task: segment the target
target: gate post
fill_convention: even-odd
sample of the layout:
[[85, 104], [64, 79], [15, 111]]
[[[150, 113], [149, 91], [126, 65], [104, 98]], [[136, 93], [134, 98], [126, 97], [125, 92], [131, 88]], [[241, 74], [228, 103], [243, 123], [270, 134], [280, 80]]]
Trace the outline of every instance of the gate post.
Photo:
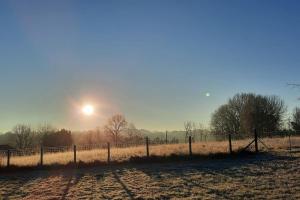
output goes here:
[[166, 131], [166, 144], [168, 144], [168, 131]]
[[7, 151], [7, 167], [11, 166], [10, 165], [10, 157], [11, 153], [9, 149]]
[[74, 156], [74, 162], [76, 165], [77, 160], [76, 149], [76, 145], [73, 146]]
[[254, 137], [255, 145], [255, 152], [258, 153], [258, 138], [257, 131], [258, 130], [254, 129], [254, 135], [255, 139]]
[[230, 132], [228, 136], [230, 137], [228, 137], [229, 141], [229, 151], [231, 155], [232, 153], [232, 143], [231, 138], [232, 140]]
[[149, 139], [150, 138], [146, 137], [146, 154], [148, 158], [149, 156]]
[[40, 165], [43, 166], [43, 155], [44, 153], [43, 146], [41, 146], [40, 153]]

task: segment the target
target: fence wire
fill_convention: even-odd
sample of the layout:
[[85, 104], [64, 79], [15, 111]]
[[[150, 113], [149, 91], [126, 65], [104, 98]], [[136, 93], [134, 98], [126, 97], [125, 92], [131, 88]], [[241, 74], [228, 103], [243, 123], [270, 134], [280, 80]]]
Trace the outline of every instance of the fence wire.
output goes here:
[[[41, 150], [43, 153], [43, 158], [44, 164], [61, 163], [65, 164], [74, 160], [74, 146], [62, 146], [60, 147], [52, 147], [34, 148], [18, 149], [0, 150], [0, 166], [6, 166], [8, 163], [8, 156], [11, 165], [35, 165], [40, 163], [41, 155]], [[260, 151], [265, 151], [274, 152], [278, 150], [288, 153], [300, 153], [300, 136], [289, 134], [272, 134], [272, 137], [269, 137], [269, 133], [261, 133], [258, 138], [259, 147]], [[192, 150], [194, 154], [208, 154], [213, 153], [228, 152], [228, 135], [209, 135], [202, 134], [192, 139]], [[189, 155], [188, 141], [184, 141], [176, 138], [171, 138], [170, 140], [166, 140], [154, 138], [148, 139], [148, 147], [149, 155], [163, 156], [167, 156], [175, 154], [180, 155]], [[147, 156], [147, 148], [145, 139], [140, 141], [119, 143], [115, 144], [110, 144], [110, 161], [123, 161], [128, 160], [132, 157], [140, 156]], [[108, 143], [103, 143], [97, 144], [76, 145], [76, 151], [77, 161], [90, 162], [98, 160], [105, 162], [108, 160]], [[233, 151], [237, 151], [243, 148], [253, 140], [253, 136], [243, 136], [243, 137], [232, 135], [232, 147]], [[254, 151], [254, 147], [252, 144], [249, 149]]]

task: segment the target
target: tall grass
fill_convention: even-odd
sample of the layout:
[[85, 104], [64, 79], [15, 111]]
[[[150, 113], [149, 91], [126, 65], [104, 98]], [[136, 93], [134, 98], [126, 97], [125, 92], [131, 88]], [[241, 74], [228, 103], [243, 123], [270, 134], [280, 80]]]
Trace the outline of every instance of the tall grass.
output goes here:
[[[184, 143], [178, 144], [172, 144], [150, 145], [149, 147], [150, 155], [160, 156], [181, 155], [188, 155], [189, 151], [188, 144]], [[192, 148], [193, 154], [200, 154], [205, 155], [217, 153], [224, 153], [228, 152], [228, 141], [213, 142], [212, 141], [208, 142], [196, 142], [192, 144]], [[111, 161], [115, 161], [120, 162], [129, 160], [132, 157], [141, 157], [146, 156], [146, 148], [144, 144], [143, 146], [139, 146], [122, 148], [111, 148]], [[88, 150], [81, 150], [77, 151], [77, 161], [81, 161], [87, 163], [97, 161], [107, 162], [107, 149], [103, 148], [98, 149]], [[73, 161], [74, 157], [73, 151], [64, 152], [50, 153], [48, 152], [44, 154], [44, 165], [59, 164], [65, 164], [69, 163]], [[40, 154], [36, 154], [27, 156], [12, 156], [10, 161], [11, 165], [20, 166], [35, 166], [39, 164], [40, 160]], [[276, 150], [289, 149], [289, 145], [290, 146], [288, 137], [283, 138], [264, 138], [263, 141], [268, 148], [268, 150]], [[233, 140], [232, 143], [233, 150], [236, 151], [245, 147], [252, 140], [248, 139], [242, 140]], [[291, 137], [292, 146], [296, 146], [300, 147], [300, 137]], [[6, 156], [1, 155], [0, 158], [0, 165], [5, 167], [6, 163]], [[266, 150], [266, 147], [260, 144], [260, 150]]]

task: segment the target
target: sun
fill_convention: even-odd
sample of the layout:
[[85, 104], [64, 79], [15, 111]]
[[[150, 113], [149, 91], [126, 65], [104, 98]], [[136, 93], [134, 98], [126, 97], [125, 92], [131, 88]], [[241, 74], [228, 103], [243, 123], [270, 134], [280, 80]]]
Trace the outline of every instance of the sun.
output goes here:
[[94, 114], [94, 107], [92, 105], [88, 104], [87, 104], [83, 106], [82, 109], [82, 113], [87, 116], [89, 116], [93, 114]]

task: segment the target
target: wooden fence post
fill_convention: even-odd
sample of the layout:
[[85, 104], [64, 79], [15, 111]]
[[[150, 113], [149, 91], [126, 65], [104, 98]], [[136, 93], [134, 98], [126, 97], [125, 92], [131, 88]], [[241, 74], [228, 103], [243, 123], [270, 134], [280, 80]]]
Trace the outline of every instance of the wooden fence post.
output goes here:
[[231, 155], [232, 153], [232, 140], [231, 135], [230, 133], [228, 138], [229, 140], [229, 151]]
[[166, 138], [165, 141], [166, 139], [166, 144], [168, 144], [168, 131], [166, 131]]
[[9, 149], [7, 151], [7, 167], [11, 166], [10, 165], [10, 159], [11, 153]]
[[258, 153], [258, 138], [257, 131], [258, 130], [254, 129], [254, 135], [255, 139], [254, 137], [255, 145], [255, 152]]
[[76, 145], [73, 146], [74, 156], [74, 161], [75, 165], [77, 161], [77, 157], [76, 152], [77, 154], [76, 150], [76, 148], [77, 150]]
[[189, 155], [192, 156], [192, 138], [193, 137], [189, 136]]
[[290, 153], [292, 149], [291, 138], [291, 133], [289, 133], [289, 147]]
[[146, 154], [148, 158], [149, 156], [149, 139], [150, 138], [146, 137]]
[[41, 145], [40, 154], [40, 165], [43, 166], [43, 157], [44, 151], [42, 146]]
[[110, 143], [108, 141], [107, 146], [108, 153], [107, 162], [110, 163]]

